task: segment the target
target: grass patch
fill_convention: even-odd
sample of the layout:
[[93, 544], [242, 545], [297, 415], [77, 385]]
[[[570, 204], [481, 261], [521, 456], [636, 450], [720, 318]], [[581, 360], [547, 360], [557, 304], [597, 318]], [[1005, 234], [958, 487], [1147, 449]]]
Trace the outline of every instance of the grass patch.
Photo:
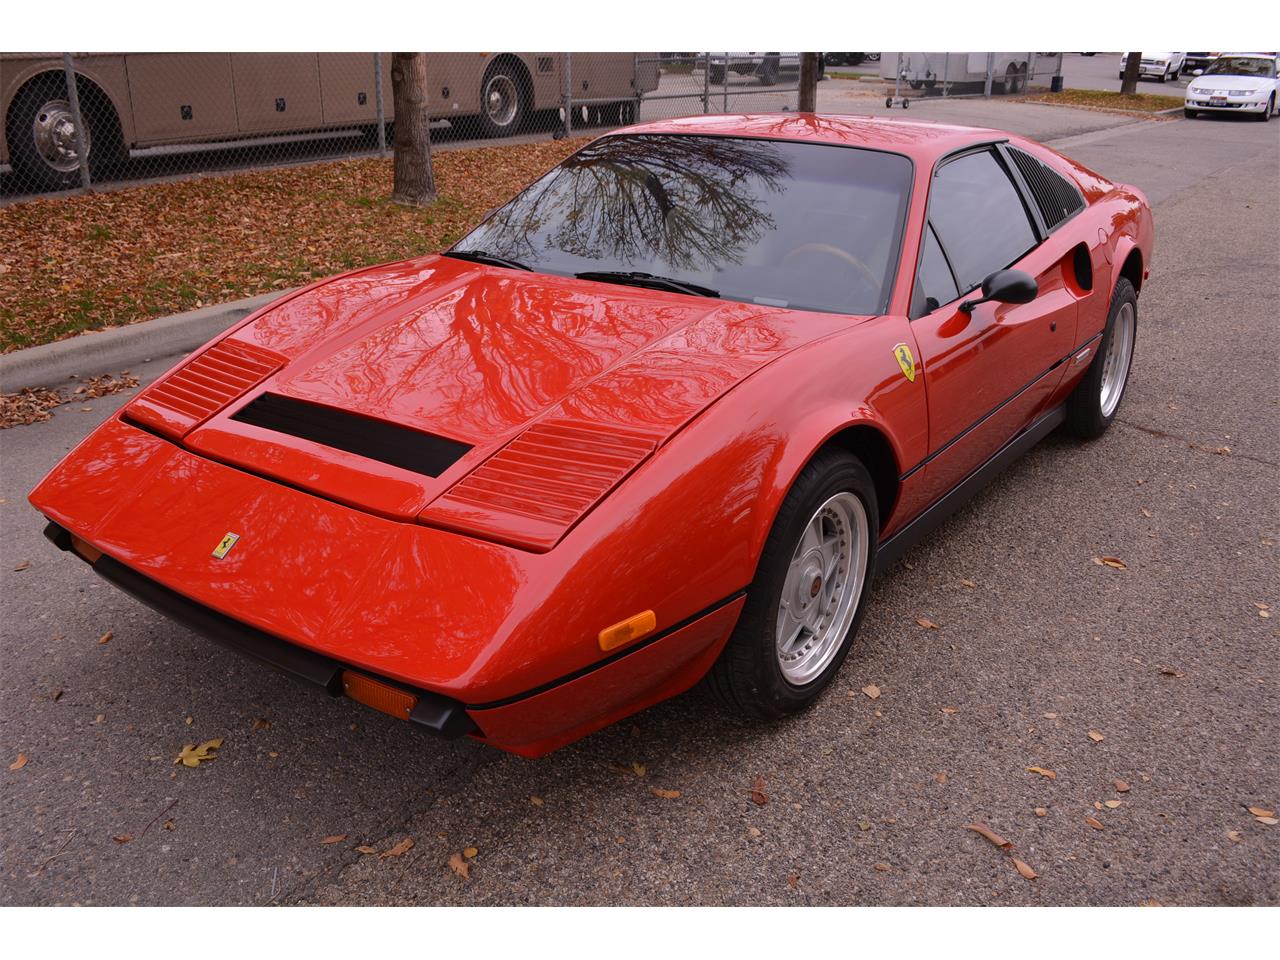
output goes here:
[[1023, 97], [1025, 101], [1116, 110], [1141, 113], [1153, 113], [1170, 109], [1183, 108], [1184, 97], [1159, 94], [1139, 93], [1125, 95], [1115, 91], [1077, 90], [1072, 89], [1056, 93], [1044, 93]]
[[49, 342], [82, 333], [300, 285], [347, 269], [435, 252], [454, 242], [492, 207], [502, 203], [585, 141], [563, 141], [440, 152], [433, 157], [440, 199], [427, 209], [407, 208], [391, 203], [392, 160], [369, 158], [141, 186], [108, 193], [29, 201], [0, 208], [0, 353]]
[[836, 70], [828, 70], [826, 74], [829, 78], [847, 80], [860, 80], [864, 78], [878, 79], [878, 73], [865, 73]]

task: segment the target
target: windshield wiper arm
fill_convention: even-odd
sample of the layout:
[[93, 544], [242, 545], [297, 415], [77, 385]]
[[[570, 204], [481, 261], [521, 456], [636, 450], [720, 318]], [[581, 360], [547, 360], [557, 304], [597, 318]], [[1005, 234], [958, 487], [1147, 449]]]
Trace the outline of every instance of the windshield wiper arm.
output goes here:
[[624, 284], [688, 294], [696, 296], [716, 298], [720, 296], [719, 291], [711, 288], [666, 277], [638, 271], [585, 271], [574, 274], [577, 279]]
[[468, 261], [526, 271], [532, 271], [531, 267], [519, 261], [503, 257], [483, 251], [469, 250], [449, 250], [442, 255]]

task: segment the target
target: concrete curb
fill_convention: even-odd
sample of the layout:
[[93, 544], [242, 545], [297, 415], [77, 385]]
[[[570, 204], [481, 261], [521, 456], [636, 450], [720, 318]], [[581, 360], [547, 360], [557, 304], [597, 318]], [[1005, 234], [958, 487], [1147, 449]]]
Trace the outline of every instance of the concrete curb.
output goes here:
[[29, 388], [56, 386], [72, 375], [89, 376], [129, 369], [146, 357], [159, 358], [189, 352], [247, 315], [291, 291], [284, 290], [110, 329], [0, 355], [0, 390], [10, 393]]

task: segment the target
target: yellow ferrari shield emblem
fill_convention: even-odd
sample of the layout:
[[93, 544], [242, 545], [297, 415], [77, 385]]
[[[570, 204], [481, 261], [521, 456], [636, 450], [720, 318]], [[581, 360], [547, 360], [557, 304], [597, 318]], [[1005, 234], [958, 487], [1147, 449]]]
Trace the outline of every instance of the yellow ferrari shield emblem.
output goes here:
[[914, 382], [916, 374], [916, 367], [914, 358], [910, 349], [906, 343], [899, 343], [893, 347], [893, 351], [904, 376], [911, 382]]
[[212, 556], [217, 559], [224, 559], [240, 538], [239, 534], [228, 532], [224, 536], [219, 542], [213, 551]]

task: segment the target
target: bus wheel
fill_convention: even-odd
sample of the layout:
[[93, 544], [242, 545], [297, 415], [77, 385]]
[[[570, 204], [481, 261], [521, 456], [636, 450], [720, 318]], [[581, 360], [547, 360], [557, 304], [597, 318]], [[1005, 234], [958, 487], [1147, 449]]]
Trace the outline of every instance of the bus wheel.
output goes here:
[[509, 136], [519, 131], [523, 125], [527, 110], [527, 82], [520, 71], [508, 61], [499, 61], [492, 64], [485, 73], [480, 92], [480, 125], [482, 134], [487, 137]]
[[[29, 180], [34, 189], [46, 190], [73, 187], [79, 184], [79, 159], [76, 149], [76, 127], [62, 78], [50, 75], [30, 83], [20, 91], [10, 112], [6, 133], [11, 147], [13, 168]], [[92, 150], [92, 132], [87, 123], [82, 133], [86, 153]]]

